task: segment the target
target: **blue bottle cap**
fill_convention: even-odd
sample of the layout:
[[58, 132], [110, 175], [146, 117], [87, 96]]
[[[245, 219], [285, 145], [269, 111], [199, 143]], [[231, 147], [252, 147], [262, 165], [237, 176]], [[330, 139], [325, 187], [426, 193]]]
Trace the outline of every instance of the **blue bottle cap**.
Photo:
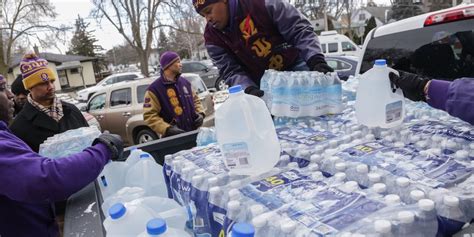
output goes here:
[[242, 91], [242, 86], [240, 85], [235, 85], [237, 86], [233, 86], [228, 89], [230, 94], [236, 93]]
[[236, 223], [232, 228], [232, 237], [254, 237], [255, 231], [253, 225], [246, 223]]
[[149, 154], [145, 153], [144, 153], [140, 155], [140, 158], [148, 158], [151, 156]]
[[160, 235], [166, 232], [167, 228], [167, 226], [165, 220], [160, 218], [154, 218], [156, 219], [151, 219], [151, 220], [147, 222], [146, 229], [147, 229], [147, 233], [151, 235]]
[[123, 216], [126, 212], [126, 207], [121, 203], [117, 203], [110, 207], [108, 211], [111, 218], [115, 220], [116, 219], [118, 219]]
[[376, 60], [375, 61], [375, 65], [382, 66], [386, 65], [386, 60], [384, 59], [378, 59]]

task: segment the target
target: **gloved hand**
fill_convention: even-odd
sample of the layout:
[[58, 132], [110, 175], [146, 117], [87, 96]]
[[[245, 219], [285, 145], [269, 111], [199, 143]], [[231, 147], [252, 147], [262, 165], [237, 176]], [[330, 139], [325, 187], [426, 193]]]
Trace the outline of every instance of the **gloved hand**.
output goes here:
[[397, 88], [401, 88], [404, 94], [404, 96], [413, 101], [426, 101], [424, 90], [426, 85], [431, 79], [414, 74], [406, 72], [399, 70], [399, 76], [392, 72], [388, 74], [391, 82], [393, 93]]
[[317, 71], [322, 73], [333, 72], [334, 72], [334, 69], [330, 67], [324, 59], [325, 58], [317, 55], [312, 56], [307, 62], [307, 64], [309, 67], [311, 71]]
[[329, 66], [326, 62], [322, 62], [324, 63], [319, 63], [314, 65], [311, 69], [313, 71], [317, 71], [322, 73], [333, 72], [334, 72], [334, 69]]
[[185, 131], [181, 129], [176, 126], [171, 126], [167, 128], [165, 133], [164, 136], [165, 137], [167, 137], [177, 135], [183, 133], [185, 133]]
[[92, 145], [95, 145], [99, 143], [106, 145], [111, 152], [112, 154], [110, 158], [113, 162], [122, 158], [123, 150], [123, 143], [122, 139], [119, 135], [115, 134], [111, 134], [107, 131], [104, 131], [100, 136], [93, 141]]
[[247, 94], [252, 95], [259, 97], [262, 97], [264, 95], [264, 91], [261, 90], [254, 86], [250, 86], [248, 87], [243, 91]]
[[202, 126], [204, 117], [205, 117], [204, 114], [200, 113], [197, 113], [197, 117], [198, 116], [194, 121], [194, 126], [196, 129]]

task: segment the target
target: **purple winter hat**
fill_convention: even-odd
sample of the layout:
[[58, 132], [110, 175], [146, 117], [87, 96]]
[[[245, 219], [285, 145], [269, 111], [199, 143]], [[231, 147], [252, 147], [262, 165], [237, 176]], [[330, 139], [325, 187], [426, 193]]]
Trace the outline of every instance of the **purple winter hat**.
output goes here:
[[193, 5], [198, 14], [199, 13], [206, 7], [211, 4], [219, 2], [221, 0], [193, 0]]
[[170, 66], [176, 61], [180, 58], [178, 54], [172, 51], [167, 51], [163, 53], [160, 58], [160, 62], [161, 70], [164, 70]]

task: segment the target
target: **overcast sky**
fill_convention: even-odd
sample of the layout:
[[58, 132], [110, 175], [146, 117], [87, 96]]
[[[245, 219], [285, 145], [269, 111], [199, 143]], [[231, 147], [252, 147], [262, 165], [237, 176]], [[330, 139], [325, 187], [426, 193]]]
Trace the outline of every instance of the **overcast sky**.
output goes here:
[[[89, 30], [95, 30], [94, 34], [98, 41], [97, 43], [107, 50], [111, 49], [112, 47], [123, 43], [124, 39], [117, 31], [107, 20], [103, 20], [100, 25], [92, 18], [88, 16], [93, 7], [92, 0], [49, 0], [55, 6], [57, 14], [59, 14], [56, 20], [57, 23], [62, 24], [69, 25], [73, 27], [79, 13], [83, 19], [84, 18], [86, 22], [90, 23]], [[69, 42], [74, 30], [71, 31], [68, 37], [68, 42], [64, 45], [59, 47], [62, 52], [60, 53], [65, 53], [68, 47]], [[375, 0], [375, 3], [380, 4], [389, 4], [390, 0]], [[46, 49], [47, 51], [54, 52], [58, 53], [56, 49]]]

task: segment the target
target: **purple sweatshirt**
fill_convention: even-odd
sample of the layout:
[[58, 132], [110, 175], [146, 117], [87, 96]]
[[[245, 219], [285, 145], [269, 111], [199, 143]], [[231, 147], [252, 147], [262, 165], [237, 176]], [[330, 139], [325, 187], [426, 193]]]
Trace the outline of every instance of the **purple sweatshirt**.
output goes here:
[[474, 78], [461, 78], [450, 82], [452, 81], [431, 80], [428, 91], [428, 99], [427, 101], [429, 105], [435, 108], [443, 110], [447, 112], [451, 115], [459, 118], [469, 123], [474, 125]]
[[52, 206], [53, 201], [64, 200], [90, 183], [97, 177], [109, 159], [111, 153], [104, 144], [98, 144], [88, 148], [77, 154], [60, 159], [49, 159], [34, 152], [21, 140], [12, 134], [4, 122], [0, 120], [0, 236], [5, 237], [42, 236], [59, 236]]
[[[257, 50], [261, 44], [252, 45], [252, 40], [258, 41], [258, 35], [263, 34], [263, 40], [271, 42], [270, 38], [275, 37], [275, 35], [281, 36], [286, 43], [296, 48], [297, 58], [305, 61], [308, 65], [312, 62], [319, 62], [324, 61], [324, 56], [321, 49], [319, 41], [309, 21], [291, 4], [284, 0], [245, 0], [246, 3], [253, 4], [256, 9], [265, 8], [266, 12], [260, 11], [252, 14], [238, 13], [244, 2], [241, 0], [228, 0], [229, 12], [229, 24], [227, 28], [222, 31], [213, 30], [209, 22], [204, 33], [206, 49], [213, 61], [219, 69], [220, 74], [224, 77], [229, 85], [241, 85], [245, 88], [249, 86], [254, 86], [259, 87], [261, 76], [265, 70], [272, 67], [267, 66], [263, 67], [258, 59], [258, 55], [248, 54], [242, 50], [242, 45], [248, 43], [248, 47]], [[250, 24], [256, 26], [255, 35], [251, 35], [247, 42], [240, 29], [245, 22], [240, 19], [249, 16], [254, 21]], [[275, 53], [279, 50], [273, 47], [267, 57], [271, 56]], [[259, 32], [264, 29], [272, 29], [267, 32]], [[218, 43], [219, 41], [223, 41], [226, 47], [223, 47], [222, 42]], [[267, 60], [272, 61], [272, 57]]]

